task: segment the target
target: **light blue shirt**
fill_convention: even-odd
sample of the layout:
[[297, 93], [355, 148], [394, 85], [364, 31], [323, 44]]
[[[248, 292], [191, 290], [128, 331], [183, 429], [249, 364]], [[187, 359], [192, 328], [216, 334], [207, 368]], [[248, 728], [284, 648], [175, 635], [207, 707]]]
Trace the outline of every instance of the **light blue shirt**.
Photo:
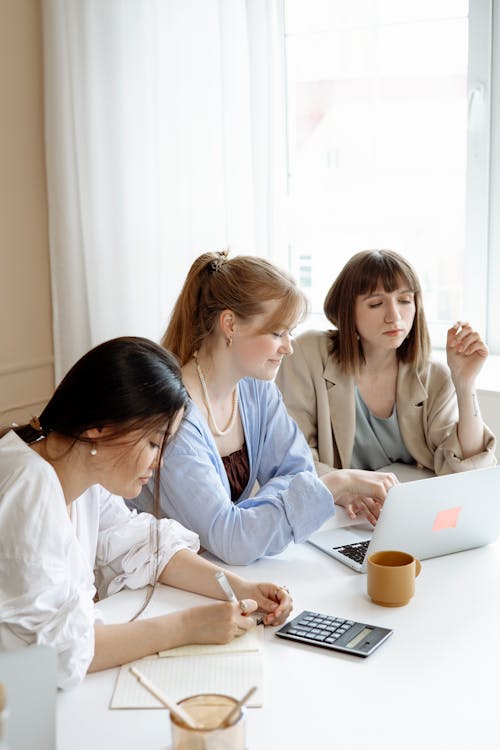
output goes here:
[[[244, 378], [239, 384], [239, 406], [249, 458], [250, 474], [248, 484], [237, 503], [232, 503], [228, 478], [221, 458], [205, 419], [192, 401], [181, 425], [165, 451], [161, 477], [161, 505], [163, 513], [199, 534], [201, 545], [228, 564], [248, 564], [265, 555], [279, 554], [291, 541], [302, 542], [334, 513], [333, 497], [317, 476], [310, 450], [300, 430], [288, 414], [279, 390], [273, 382]], [[129, 506], [144, 510], [152, 508], [152, 491], [148, 485], [136, 501], [129, 502]], [[249, 497], [256, 480], [260, 487], [255, 497]]]

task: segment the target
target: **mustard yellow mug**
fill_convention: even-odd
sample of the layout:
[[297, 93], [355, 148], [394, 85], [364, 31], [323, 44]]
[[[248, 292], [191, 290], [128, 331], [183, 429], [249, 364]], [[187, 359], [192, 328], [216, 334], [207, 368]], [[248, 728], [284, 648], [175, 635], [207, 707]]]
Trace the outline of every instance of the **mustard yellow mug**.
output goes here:
[[386, 607], [396, 607], [406, 605], [415, 594], [415, 578], [420, 574], [421, 568], [420, 561], [407, 552], [390, 550], [374, 552], [368, 559], [367, 566], [367, 591], [373, 602]]

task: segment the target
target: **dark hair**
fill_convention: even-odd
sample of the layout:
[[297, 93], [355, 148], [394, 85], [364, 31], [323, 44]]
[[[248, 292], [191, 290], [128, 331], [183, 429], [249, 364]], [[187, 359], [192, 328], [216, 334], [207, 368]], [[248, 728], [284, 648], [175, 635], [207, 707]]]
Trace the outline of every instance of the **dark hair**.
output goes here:
[[68, 371], [39, 417], [39, 431], [30, 424], [15, 428], [16, 433], [29, 443], [53, 431], [72, 439], [87, 441], [81, 434], [90, 428], [115, 427], [112, 437], [137, 429], [149, 429], [158, 425], [168, 425], [172, 419], [187, 402], [187, 395], [181, 379], [180, 368], [175, 357], [157, 344], [147, 339], [138, 337], [121, 337], [104, 342], [88, 352]]
[[413, 364], [418, 370], [429, 360], [431, 349], [430, 338], [424, 312], [421, 287], [416, 273], [408, 261], [396, 252], [389, 250], [366, 250], [356, 254], [346, 263], [329, 290], [324, 301], [324, 311], [327, 318], [336, 328], [331, 337], [331, 351], [343, 371], [354, 375], [365, 361], [363, 351], [357, 335], [354, 310], [357, 296], [373, 293], [380, 281], [386, 292], [392, 292], [403, 283], [413, 292], [415, 304], [415, 317], [411, 331], [396, 352], [398, 360]]
[[200, 347], [201, 343], [212, 335], [216, 327], [217, 317], [223, 310], [228, 309], [244, 320], [263, 312], [265, 302], [275, 300], [282, 302], [276, 314], [266, 322], [266, 332], [292, 327], [305, 316], [307, 309], [307, 299], [290, 275], [263, 258], [242, 255], [228, 260], [228, 251], [202, 253], [193, 263], [177, 301], [161, 343], [178, 357], [183, 366]]
[[[179, 364], [174, 356], [156, 343], [142, 337], [120, 337], [100, 344], [87, 353], [68, 371], [39, 417], [28, 424], [14, 427], [14, 431], [28, 444], [54, 432], [80, 442], [97, 442], [82, 435], [85, 431], [92, 428], [113, 427], [109, 434], [101, 440], [109, 440], [136, 430], [149, 431], [157, 429], [164, 432], [162, 451], [169, 435], [172, 422], [179, 411], [187, 402], [187, 394], [181, 379]], [[159, 477], [156, 471], [155, 482], [155, 513], [159, 511]]]

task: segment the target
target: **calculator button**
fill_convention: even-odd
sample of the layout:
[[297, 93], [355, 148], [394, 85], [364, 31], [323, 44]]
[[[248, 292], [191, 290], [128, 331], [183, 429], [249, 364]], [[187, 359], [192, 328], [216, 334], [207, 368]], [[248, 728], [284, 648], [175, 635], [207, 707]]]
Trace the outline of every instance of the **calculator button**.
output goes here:
[[[390, 635], [392, 631], [382, 628], [375, 628], [375, 626], [368, 626], [356, 621], [343, 619], [304, 610], [296, 619], [285, 625], [276, 633], [285, 637], [290, 636], [291, 639], [299, 639], [303, 643], [307, 643], [320, 647], [347, 652], [361, 656], [367, 656]], [[352, 634], [360, 633], [365, 626], [376, 631], [377, 640], [372, 642], [370, 650], [358, 647], [347, 648], [345, 644], [352, 639]]]

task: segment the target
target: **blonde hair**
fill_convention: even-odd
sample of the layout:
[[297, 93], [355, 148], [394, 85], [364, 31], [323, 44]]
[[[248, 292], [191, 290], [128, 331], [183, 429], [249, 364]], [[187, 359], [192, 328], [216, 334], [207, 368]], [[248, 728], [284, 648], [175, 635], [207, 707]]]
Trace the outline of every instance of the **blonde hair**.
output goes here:
[[190, 269], [183, 287], [173, 310], [169, 323], [161, 341], [163, 346], [175, 354], [183, 366], [200, 347], [202, 343], [210, 338], [215, 331], [218, 317], [223, 310], [228, 309], [241, 319], [246, 320], [264, 312], [264, 303], [278, 299], [281, 303], [275, 314], [267, 321], [263, 333], [293, 327], [307, 312], [307, 299], [290, 275], [263, 258], [243, 255], [228, 259], [228, 251], [206, 252], [195, 260]]

